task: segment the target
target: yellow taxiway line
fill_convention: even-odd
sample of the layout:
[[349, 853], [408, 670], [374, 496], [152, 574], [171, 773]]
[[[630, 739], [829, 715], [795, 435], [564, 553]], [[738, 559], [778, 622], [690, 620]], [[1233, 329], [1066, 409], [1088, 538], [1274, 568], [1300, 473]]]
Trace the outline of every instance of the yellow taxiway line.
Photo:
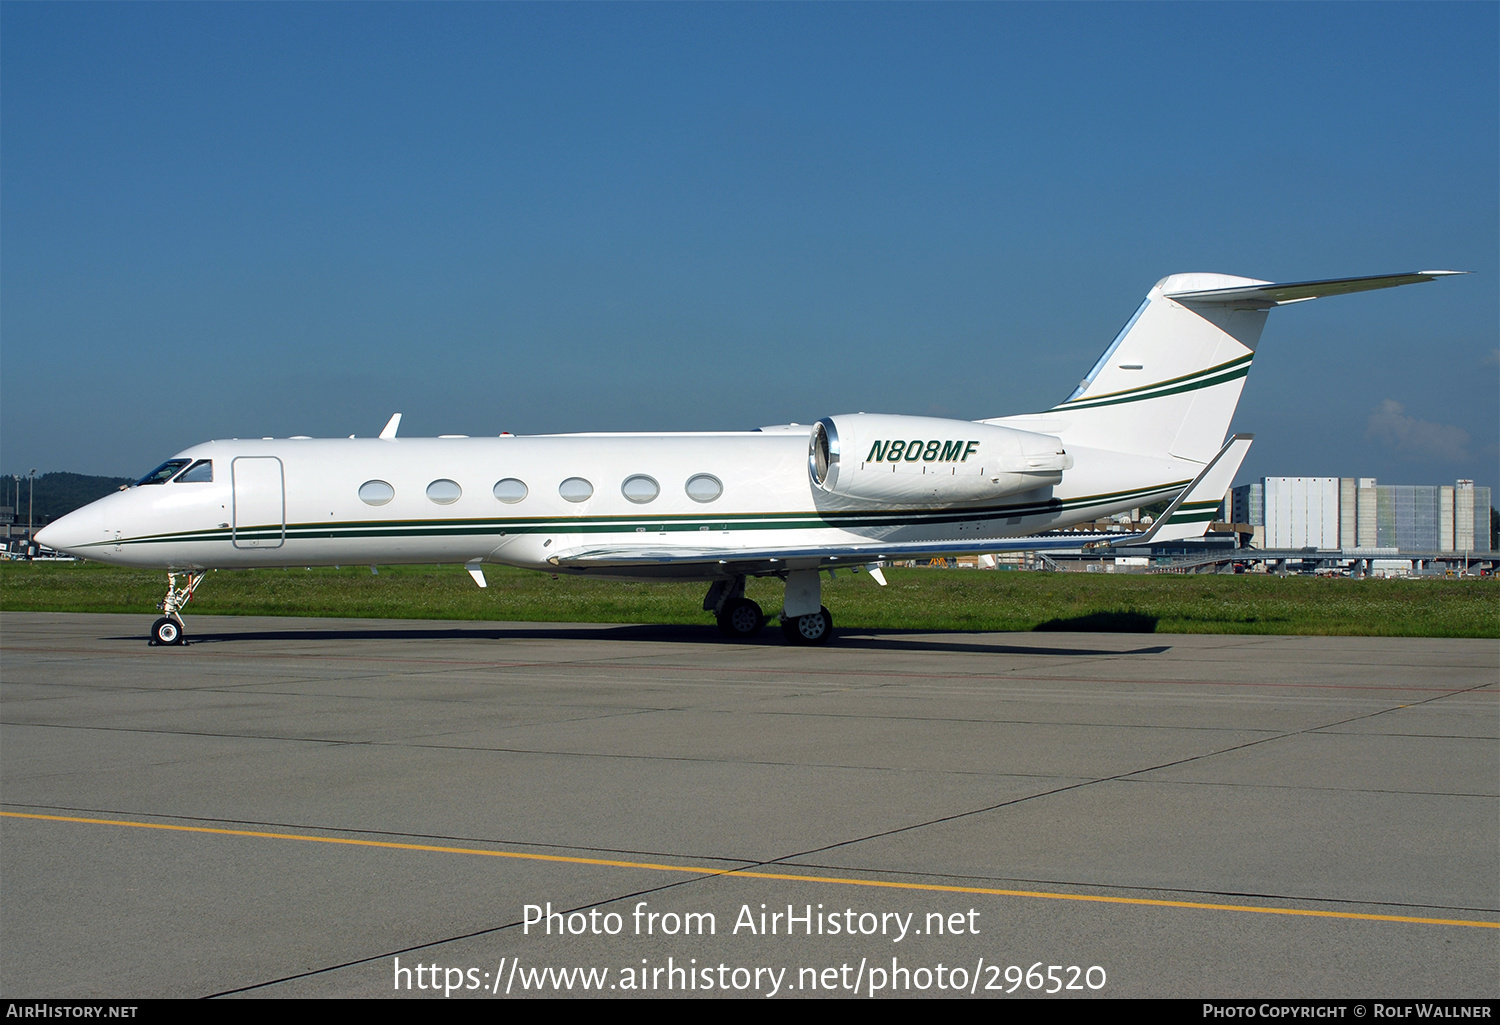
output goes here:
[[1498, 929], [1500, 923], [1483, 921], [1185, 901], [934, 884], [900, 881], [820, 876], [732, 869], [709, 869], [698, 866], [668, 864], [361, 839], [109, 819], [62, 816], [4, 811], [3, 817], [193, 833], [295, 841], [422, 852], [491, 857], [688, 874], [906, 890], [1047, 899], [1069, 901], [1322, 918]]

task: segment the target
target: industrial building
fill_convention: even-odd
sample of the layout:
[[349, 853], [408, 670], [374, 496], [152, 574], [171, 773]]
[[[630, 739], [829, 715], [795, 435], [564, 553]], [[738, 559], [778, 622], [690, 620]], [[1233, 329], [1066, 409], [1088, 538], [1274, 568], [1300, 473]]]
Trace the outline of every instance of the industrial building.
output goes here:
[[[1491, 490], [1460, 479], [1452, 485], [1380, 485], [1374, 478], [1268, 477], [1230, 490], [1205, 539], [1109, 548], [1096, 547], [1002, 554], [991, 558], [944, 560], [945, 564], [983, 568], [1139, 573], [1150, 572], [1288, 572], [1362, 576], [1477, 576], [1500, 572], [1500, 553], [1493, 552], [1490, 532]], [[1135, 509], [1132, 513], [1086, 526], [1092, 530], [1142, 532], [1152, 519]]]
[[1227, 524], [1249, 525], [1250, 546], [1258, 549], [1339, 551], [1370, 549], [1423, 553], [1490, 552], [1491, 488], [1474, 486], [1472, 480], [1457, 480], [1454, 485], [1379, 485], [1374, 478], [1266, 477], [1260, 481], [1231, 489], [1220, 515]]

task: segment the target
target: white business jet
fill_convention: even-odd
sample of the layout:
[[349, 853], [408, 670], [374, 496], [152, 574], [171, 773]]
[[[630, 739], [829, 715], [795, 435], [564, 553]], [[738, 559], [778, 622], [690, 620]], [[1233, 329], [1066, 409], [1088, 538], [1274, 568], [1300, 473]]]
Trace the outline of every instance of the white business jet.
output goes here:
[[[1204, 533], [1248, 449], [1251, 435], [1225, 438], [1269, 308], [1316, 298], [1428, 281], [1460, 271], [1424, 271], [1405, 274], [1284, 284], [1209, 273], [1175, 274], [1160, 280], [1072, 394], [1044, 412], [975, 421], [857, 413], [745, 432], [398, 438], [399, 413], [376, 438], [212, 441], [186, 449], [131, 486], [63, 517], [37, 534], [39, 543], [81, 558], [168, 570], [168, 590], [151, 636], [159, 645], [182, 642], [182, 612], [209, 569], [353, 564], [462, 563], [482, 588], [484, 563], [616, 578], [678, 578], [710, 582], [703, 606], [731, 638], [749, 639], [766, 623], [761, 607], [743, 596], [747, 576], [777, 576], [786, 582], [780, 625], [790, 643], [826, 643], [834, 622], [820, 598], [822, 571], [867, 568], [879, 583], [885, 560], [1179, 539]], [[1123, 536], [1036, 535], [1169, 498], [1172, 503], [1148, 533]]]

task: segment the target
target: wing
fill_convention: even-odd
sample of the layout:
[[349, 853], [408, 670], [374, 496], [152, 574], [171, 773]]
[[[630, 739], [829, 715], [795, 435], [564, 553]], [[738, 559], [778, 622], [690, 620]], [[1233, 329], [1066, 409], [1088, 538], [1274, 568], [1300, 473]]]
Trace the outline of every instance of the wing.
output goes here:
[[832, 568], [858, 566], [890, 560], [1035, 550], [1076, 549], [1107, 539], [1121, 538], [1120, 534], [1072, 533], [998, 539], [971, 539], [947, 541], [890, 542], [872, 541], [852, 544], [769, 548], [754, 550], [728, 547], [622, 546], [580, 547], [561, 551], [547, 560], [558, 568], [580, 570], [682, 570], [701, 569], [713, 574], [768, 574], [791, 569]]

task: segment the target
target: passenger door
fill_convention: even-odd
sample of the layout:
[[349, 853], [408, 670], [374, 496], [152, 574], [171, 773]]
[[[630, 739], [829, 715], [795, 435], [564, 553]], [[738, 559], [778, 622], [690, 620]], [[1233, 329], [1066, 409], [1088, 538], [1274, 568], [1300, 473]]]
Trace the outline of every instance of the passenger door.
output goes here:
[[282, 461], [274, 457], [239, 457], [232, 460], [233, 520], [232, 538], [234, 547], [244, 549], [272, 549], [281, 547], [285, 538], [285, 504]]

